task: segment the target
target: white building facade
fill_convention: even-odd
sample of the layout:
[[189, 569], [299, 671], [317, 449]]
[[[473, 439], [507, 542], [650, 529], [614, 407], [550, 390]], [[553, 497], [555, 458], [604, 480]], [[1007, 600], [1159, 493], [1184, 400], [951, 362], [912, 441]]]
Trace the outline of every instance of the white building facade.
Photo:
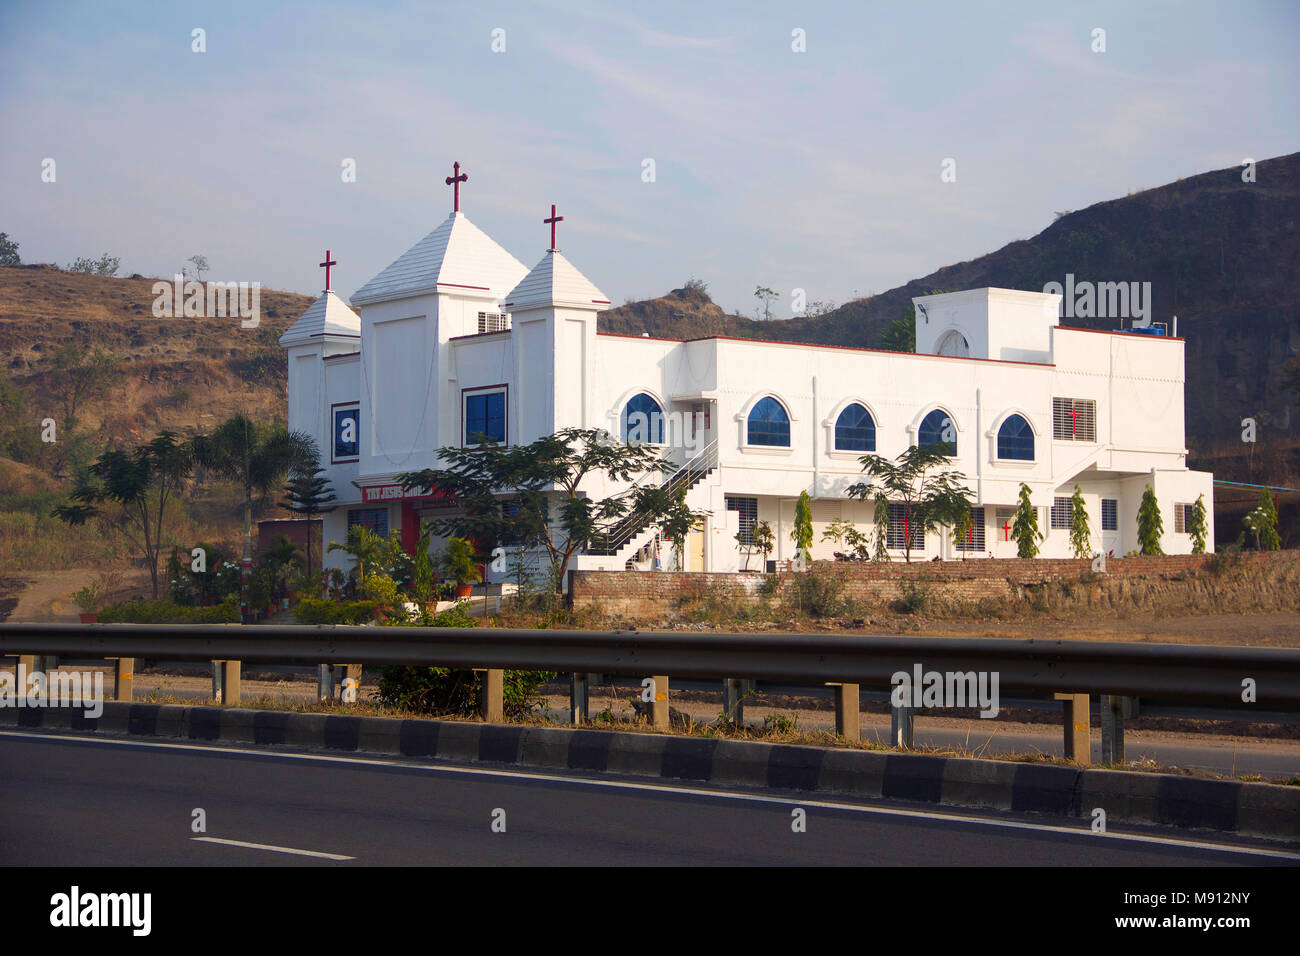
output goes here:
[[[348, 306], [328, 290], [281, 338], [289, 364], [289, 426], [315, 436], [339, 506], [324, 518], [324, 542], [342, 541], [350, 524], [363, 523], [382, 533], [400, 529], [404, 544], [413, 548], [421, 522], [456, 504], [414, 495], [397, 484], [397, 474], [437, 466], [437, 447], [471, 445], [480, 434], [509, 445], [527, 443], [564, 427], [602, 428], [619, 437], [662, 443], [688, 487], [687, 503], [705, 516], [684, 547], [685, 570], [732, 571], [760, 564], [737, 540], [763, 520], [775, 531], [774, 562], [791, 559], [795, 500], [805, 489], [813, 497], [814, 559], [830, 558], [835, 546], [821, 535], [835, 519], [851, 520], [864, 535], [874, 530], [874, 505], [848, 498], [847, 488], [863, 479], [860, 457], [871, 452], [893, 460], [911, 444], [945, 441], [974, 498], [972, 532], [959, 546], [945, 533], [912, 534], [912, 560], [1015, 557], [1009, 526], [1023, 481], [1040, 511], [1041, 557], [1069, 557], [1069, 501], [1077, 484], [1088, 510], [1094, 550], [1122, 555], [1138, 548], [1137, 513], [1145, 487], [1152, 486], [1163, 515], [1165, 553], [1190, 553], [1187, 518], [1199, 495], [1213, 514], [1212, 475], [1187, 470], [1184, 434], [1184, 344], [1181, 339], [1137, 332], [1099, 332], [1059, 325], [1059, 295], [988, 288], [917, 298], [916, 354], [717, 337], [684, 340], [600, 334], [596, 318], [610, 300], [554, 248], [529, 270], [457, 211], [357, 292]], [[578, 568], [642, 567], [657, 530], [643, 527], [606, 554], [581, 555]], [[901, 515], [890, 522], [890, 555], [902, 557]], [[598, 498], [619, 490], [594, 479], [584, 490]], [[344, 567], [348, 558], [335, 551], [325, 565]]]

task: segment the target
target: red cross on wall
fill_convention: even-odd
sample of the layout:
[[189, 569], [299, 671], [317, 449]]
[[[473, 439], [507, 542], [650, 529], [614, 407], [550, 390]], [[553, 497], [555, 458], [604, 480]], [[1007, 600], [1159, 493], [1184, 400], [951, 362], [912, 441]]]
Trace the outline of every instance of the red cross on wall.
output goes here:
[[330, 270], [332, 266], [338, 264], [337, 261], [331, 259], [331, 253], [327, 249], [326, 256], [326, 260], [318, 265], [326, 270], [325, 291], [330, 291]]
[[454, 185], [454, 212], [459, 212], [459, 193], [460, 183], [467, 182], [468, 178], [467, 174], [461, 173], [461, 168], [459, 162], [454, 162], [454, 175], [446, 178], [446, 185]]
[[1072, 419], [1072, 436], [1077, 436], [1077, 420], [1080, 414], [1077, 408], [1072, 405], [1071, 410], [1068, 414]]
[[1000, 526], [1004, 533], [1004, 541], [1010, 541], [1010, 534], [1012, 527], [1009, 519], [1007, 519], [1003, 526]]
[[550, 224], [551, 228], [551, 240], [550, 251], [558, 251], [556, 247], [556, 225], [559, 221], [563, 221], [564, 217], [556, 216], [556, 205], [552, 203], [551, 212], [551, 217], [543, 220], [544, 223]]

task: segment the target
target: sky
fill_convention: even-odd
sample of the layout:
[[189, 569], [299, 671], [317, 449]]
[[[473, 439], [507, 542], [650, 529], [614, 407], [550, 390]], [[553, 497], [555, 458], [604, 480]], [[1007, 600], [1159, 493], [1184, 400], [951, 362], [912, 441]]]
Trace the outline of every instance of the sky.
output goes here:
[[0, 231], [19, 242], [23, 262], [66, 262], [107, 252], [121, 258], [121, 274], [172, 276], [196, 253], [207, 257], [211, 278], [317, 295], [326, 247], [334, 254], [333, 288], [345, 298], [446, 219], [453, 197], [444, 182], [456, 160], [469, 176], [461, 195], [465, 215], [530, 268], [548, 248], [550, 203], [559, 206], [559, 248], [615, 303], [656, 296], [698, 277], [723, 308], [753, 314], [759, 284], [780, 293], [772, 314], [789, 316], [797, 288], [808, 301], [838, 302], [878, 292], [1042, 231], [1056, 215], [1202, 172], [1300, 150], [1299, 2], [1180, 2], [602, 3], [57, 3], [6, 0], [0, 6]]

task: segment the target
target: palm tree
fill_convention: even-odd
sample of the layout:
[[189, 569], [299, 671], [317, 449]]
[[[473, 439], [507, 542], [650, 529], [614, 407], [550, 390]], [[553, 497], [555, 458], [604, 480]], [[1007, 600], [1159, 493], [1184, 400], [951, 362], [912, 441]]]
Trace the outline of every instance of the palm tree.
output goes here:
[[316, 449], [314, 440], [304, 432], [290, 432], [283, 426], [259, 426], [240, 412], [220, 425], [209, 435], [196, 437], [193, 441], [194, 457], [199, 464], [239, 487], [243, 494], [244, 538], [241, 566], [241, 611], [245, 621], [249, 619], [248, 604], [249, 577], [252, 563], [252, 515], [255, 495], [263, 499], [285, 479], [290, 469], [310, 460]]

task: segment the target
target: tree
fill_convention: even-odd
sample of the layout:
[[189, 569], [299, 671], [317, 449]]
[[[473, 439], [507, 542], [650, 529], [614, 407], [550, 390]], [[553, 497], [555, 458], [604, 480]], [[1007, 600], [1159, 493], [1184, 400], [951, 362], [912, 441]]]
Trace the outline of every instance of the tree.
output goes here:
[[[953, 528], [952, 539], [955, 548], [960, 549], [963, 544], [967, 543], [971, 535], [973, 528], [973, 519], [969, 510], [966, 514], [962, 515]], [[963, 561], [967, 555], [963, 549], [962, 555]]]
[[882, 533], [880, 525], [889, 520], [890, 503], [902, 504], [904, 528], [903, 545], [905, 560], [909, 563], [913, 535], [917, 529], [930, 532], [940, 525], [955, 526], [970, 510], [972, 495], [964, 486], [965, 475], [956, 471], [946, 470], [931, 474], [932, 470], [952, 462], [939, 445], [909, 447], [892, 462], [875, 454], [864, 455], [859, 459], [871, 481], [852, 485], [848, 490], [849, 497], [875, 502], [878, 535]]
[[[915, 352], [916, 343], [915, 334], [915, 319], [908, 314], [890, 323], [881, 333], [877, 347], [884, 350], [900, 352]], [[914, 308], [908, 311], [914, 313]]]
[[9, 266], [16, 266], [21, 264], [18, 252], [19, 244], [8, 238], [7, 234], [0, 232], [0, 265]]
[[314, 536], [311, 523], [317, 516], [334, 510], [334, 506], [325, 507], [337, 499], [328, 480], [324, 477], [325, 469], [319, 465], [319, 453], [313, 442], [310, 456], [288, 471], [289, 479], [284, 488], [288, 496], [280, 503], [290, 510], [306, 516], [308, 523], [306, 550], [306, 573], [309, 579], [312, 572], [312, 548]]
[[195, 276], [200, 283], [203, 281], [203, 273], [209, 270], [209, 266], [205, 256], [201, 255], [195, 255], [186, 260], [193, 265]]
[[590, 497], [581, 487], [587, 478], [602, 476], [610, 482], [631, 483], [653, 472], [664, 473], [672, 467], [647, 445], [621, 444], [602, 429], [566, 428], [528, 444], [505, 447], [488, 444], [471, 449], [443, 446], [438, 454], [447, 467], [401, 473], [397, 478], [404, 486], [455, 499], [464, 509], [431, 522], [438, 534], [467, 538], [484, 548], [535, 542], [550, 561], [553, 587], [560, 592], [572, 557], [592, 547], [621, 546], [627, 536], [671, 518], [680, 505], [673, 491], [654, 485], [635, 485], [604, 499]]
[[271, 593], [271, 599], [276, 602], [283, 598], [287, 589], [286, 582], [291, 568], [302, 561], [298, 547], [292, 543], [286, 535], [280, 534], [275, 537], [272, 547], [261, 556], [262, 564], [266, 570]]
[[657, 521], [659, 531], [671, 540], [673, 553], [676, 561], [676, 567], [679, 571], [684, 570], [684, 553], [687, 537], [698, 523], [698, 516], [691, 512], [685, 501], [686, 487], [679, 487], [672, 497], [671, 503], [665, 505], [664, 512]]
[[47, 379], [48, 385], [62, 406], [64, 414], [64, 428], [70, 433], [77, 423], [76, 413], [85, 402], [103, 398], [109, 389], [121, 376], [120, 364], [115, 356], [100, 349], [91, 350], [81, 345], [68, 345], [60, 349], [52, 359], [52, 368]]
[[264, 500], [284, 479], [291, 469], [304, 467], [318, 452], [313, 439], [304, 432], [289, 432], [283, 425], [259, 426], [240, 412], [219, 426], [210, 434], [193, 439], [194, 460], [199, 464], [239, 487], [243, 503], [243, 553], [241, 561], [241, 609], [246, 624], [250, 621], [249, 582], [252, 565], [252, 519], [255, 495]]
[[357, 524], [348, 527], [344, 543], [331, 541], [327, 548], [327, 553], [342, 551], [353, 556], [356, 562], [355, 573], [357, 585], [364, 584], [367, 578], [376, 575], [385, 575], [392, 570], [402, 550], [398, 531], [394, 531], [386, 538], [379, 535], [364, 525]]
[[853, 554], [862, 559], [866, 559], [870, 554], [868, 538], [856, 529], [851, 521], [841, 518], [836, 518], [824, 531], [822, 537], [823, 542], [828, 540], [838, 545], [843, 545]]
[[1280, 539], [1277, 529], [1278, 516], [1270, 491], [1266, 488], [1261, 490], [1257, 506], [1242, 520], [1245, 527], [1254, 534], [1257, 550], [1280, 550]]
[[[763, 310], [763, 318], [770, 321], [771, 315], [771, 303], [779, 296], [776, 291], [764, 286], [757, 286], [753, 296], [759, 299]], [[757, 317], [758, 306], [754, 311]]]
[[120, 263], [120, 259], [105, 253], [97, 260], [83, 257], [79, 257], [68, 267], [67, 271], [110, 277], [117, 273]]
[[1091, 543], [1091, 531], [1085, 503], [1079, 486], [1076, 483], [1071, 501], [1070, 530], [1070, 542], [1073, 553], [1076, 558], [1087, 558], [1092, 556]]
[[1141, 555], [1160, 555], [1164, 554], [1159, 541], [1163, 533], [1163, 523], [1156, 497], [1151, 487], [1147, 484], [1139, 507], [1138, 518], [1138, 537]]
[[1193, 541], [1192, 554], [1205, 554], [1208, 532], [1208, 517], [1203, 493], [1198, 498], [1191, 511], [1186, 528]]
[[73, 526], [81, 526], [91, 518], [98, 517], [128, 540], [141, 553], [142, 563], [149, 569], [154, 599], [159, 599], [159, 558], [166, 535], [167, 508], [174, 495], [182, 489], [192, 471], [192, 449], [172, 432], [162, 431], [149, 443], [129, 451], [115, 449], [104, 452], [81, 479], [71, 496], [72, 502], [56, 506], [51, 515]]
[[814, 534], [812, 522], [811, 498], [805, 489], [800, 494], [795, 505], [793, 528], [791, 538], [796, 547], [796, 555], [804, 560], [810, 561]]
[[1030, 488], [1022, 481], [1020, 488], [1018, 505], [1010, 536], [1018, 543], [1018, 558], [1033, 559], [1039, 553], [1038, 542], [1045, 539], [1038, 526], [1037, 513], [1030, 500]]

